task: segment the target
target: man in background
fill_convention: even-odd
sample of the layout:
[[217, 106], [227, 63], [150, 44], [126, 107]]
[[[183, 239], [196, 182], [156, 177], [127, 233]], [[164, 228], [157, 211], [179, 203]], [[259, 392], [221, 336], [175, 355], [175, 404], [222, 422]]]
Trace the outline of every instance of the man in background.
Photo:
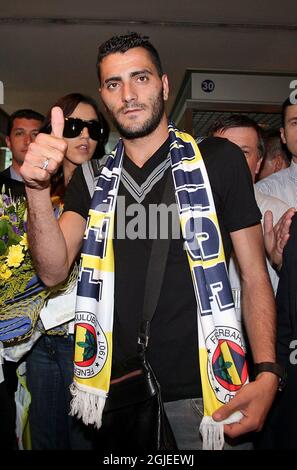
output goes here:
[[[255, 121], [244, 115], [234, 115], [216, 122], [209, 131], [210, 135], [225, 138], [229, 140], [240, 147], [245, 156], [254, 183], [257, 175], [259, 172], [265, 150], [262, 131], [260, 127]], [[256, 202], [263, 216], [262, 223], [264, 223], [264, 215], [267, 210], [271, 211], [273, 216], [273, 223], [276, 224], [282, 216], [289, 208], [283, 201], [274, 197], [261, 193], [254, 184]], [[275, 293], [276, 293], [278, 282], [278, 275], [267, 259], [267, 266], [271, 282]], [[234, 267], [231, 262], [231, 272], [233, 272]], [[240, 286], [239, 278], [235, 285]], [[268, 256], [273, 256], [273, 253], [269, 253]], [[231, 282], [233, 288], [233, 283]]]
[[283, 169], [286, 169], [290, 164], [289, 159], [281, 139], [280, 133], [278, 129], [271, 129], [264, 134], [265, 150], [260, 170], [258, 176], [259, 180], [263, 179]]
[[6, 140], [7, 147], [12, 151], [12, 165], [9, 167], [0, 174], [1, 179], [0, 183], [6, 179], [10, 179], [22, 182], [22, 178], [20, 174], [20, 168], [23, 163], [26, 154], [30, 143], [34, 141], [38, 133], [44, 119], [43, 115], [31, 109], [22, 109], [14, 112], [9, 119]]
[[290, 166], [267, 177], [257, 183], [257, 188], [263, 193], [279, 198], [291, 207], [297, 207], [297, 194], [296, 190], [297, 182], [297, 105], [291, 103], [289, 98], [283, 103], [282, 110], [282, 126], [280, 130], [282, 142], [286, 145], [292, 157], [292, 160]]

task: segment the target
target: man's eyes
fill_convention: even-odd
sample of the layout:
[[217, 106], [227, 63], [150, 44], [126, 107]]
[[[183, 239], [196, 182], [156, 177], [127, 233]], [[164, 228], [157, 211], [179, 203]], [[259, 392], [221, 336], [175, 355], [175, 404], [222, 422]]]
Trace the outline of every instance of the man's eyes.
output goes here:
[[[134, 78], [135, 81], [138, 82], [143, 83], [149, 80], [149, 77], [146, 75], [136, 75]], [[109, 82], [106, 86], [108, 90], [113, 90], [119, 87], [120, 84], [117, 82]]]
[[[20, 131], [15, 131], [14, 135], [15, 135], [16, 137], [23, 136], [26, 134], [25, 131], [19, 130]], [[30, 133], [31, 137], [36, 138], [39, 132], [40, 131], [35, 131]]]
[[137, 77], [137, 80], [141, 82], [144, 82], [148, 80], [148, 76], [146, 75], [141, 75]]
[[115, 89], [118, 85], [118, 83], [116, 82], [111, 82], [107, 84], [107, 88], [110, 89]]

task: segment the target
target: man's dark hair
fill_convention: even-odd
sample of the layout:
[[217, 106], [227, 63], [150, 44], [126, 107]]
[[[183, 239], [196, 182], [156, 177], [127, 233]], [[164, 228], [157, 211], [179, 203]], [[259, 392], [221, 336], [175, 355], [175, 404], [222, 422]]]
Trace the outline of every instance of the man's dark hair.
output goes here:
[[285, 145], [281, 141], [280, 131], [277, 129], [270, 129], [264, 132], [265, 153], [264, 160], [273, 160], [276, 156], [280, 155], [285, 162], [289, 165], [289, 159], [287, 154]]
[[285, 124], [285, 122], [286, 112], [288, 107], [293, 105], [295, 103], [292, 103], [290, 97], [289, 97], [283, 102], [282, 106], [281, 117], [281, 124], [283, 128]]
[[212, 135], [217, 132], [223, 132], [228, 129], [240, 127], [247, 128], [251, 128], [255, 130], [257, 134], [258, 138], [258, 146], [259, 158], [262, 158], [264, 156], [265, 146], [264, 148], [263, 132], [261, 128], [257, 123], [257, 122], [245, 115], [235, 114], [228, 117], [222, 118], [219, 120], [215, 121], [213, 125], [209, 129], [208, 135]]
[[114, 36], [99, 46], [98, 55], [96, 65], [99, 82], [101, 84], [100, 69], [100, 64], [105, 57], [111, 54], [121, 52], [119, 53], [124, 53], [133, 48], [141, 47], [147, 50], [157, 70], [159, 77], [161, 78], [163, 74], [163, 70], [159, 55], [157, 51], [154, 46], [150, 42], [148, 36], [142, 36], [135, 32], [131, 32], [127, 34], [119, 36]]
[[44, 120], [44, 116], [38, 112], [35, 111], [31, 109], [20, 109], [11, 114], [8, 121], [7, 130], [7, 136], [10, 136], [11, 131], [13, 127], [14, 120], [18, 118], [19, 119], [23, 118], [28, 120], [32, 119], [40, 121], [42, 123]]

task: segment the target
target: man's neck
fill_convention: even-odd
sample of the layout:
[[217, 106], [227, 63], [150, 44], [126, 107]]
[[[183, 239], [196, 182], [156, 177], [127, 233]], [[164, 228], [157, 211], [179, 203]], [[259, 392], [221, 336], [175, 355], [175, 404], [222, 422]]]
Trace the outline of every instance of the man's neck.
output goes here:
[[297, 156], [292, 156], [292, 160], [296, 165], [297, 163]]
[[12, 159], [12, 165], [11, 165], [15, 172], [19, 175], [20, 175], [20, 166], [17, 162], [16, 160]]
[[167, 119], [165, 115], [164, 115], [157, 129], [147, 136], [140, 138], [131, 140], [123, 139], [126, 154], [134, 164], [141, 168], [155, 153], [168, 138], [168, 130]]
[[23, 180], [20, 174], [20, 166], [13, 158], [12, 162], [11, 169], [12, 170], [14, 171], [11, 171], [11, 178], [19, 181], [23, 181]]

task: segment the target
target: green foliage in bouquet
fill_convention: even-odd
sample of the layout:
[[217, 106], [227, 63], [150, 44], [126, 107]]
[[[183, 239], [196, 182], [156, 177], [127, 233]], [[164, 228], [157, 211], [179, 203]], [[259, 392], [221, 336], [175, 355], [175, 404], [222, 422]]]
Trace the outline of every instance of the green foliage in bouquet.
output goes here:
[[13, 198], [4, 194], [0, 194], [0, 288], [1, 292], [0, 301], [0, 307], [9, 300], [14, 298], [20, 292], [24, 291], [29, 281], [34, 273], [34, 269], [28, 246], [26, 232], [26, 202], [24, 198], [13, 200]]
[[[13, 199], [10, 195], [0, 194], [0, 340], [5, 344], [16, 344], [29, 338], [36, 327], [43, 332], [43, 327], [39, 317], [42, 307], [53, 297], [72, 291], [75, 287], [78, 274], [78, 268], [76, 263], [65, 282], [51, 288], [47, 288], [38, 277], [28, 247], [26, 232], [27, 219], [26, 202], [25, 198]], [[59, 218], [63, 205], [53, 202], [53, 208], [56, 218]], [[65, 329], [62, 324], [60, 329], [55, 327], [52, 334], [65, 334]]]

